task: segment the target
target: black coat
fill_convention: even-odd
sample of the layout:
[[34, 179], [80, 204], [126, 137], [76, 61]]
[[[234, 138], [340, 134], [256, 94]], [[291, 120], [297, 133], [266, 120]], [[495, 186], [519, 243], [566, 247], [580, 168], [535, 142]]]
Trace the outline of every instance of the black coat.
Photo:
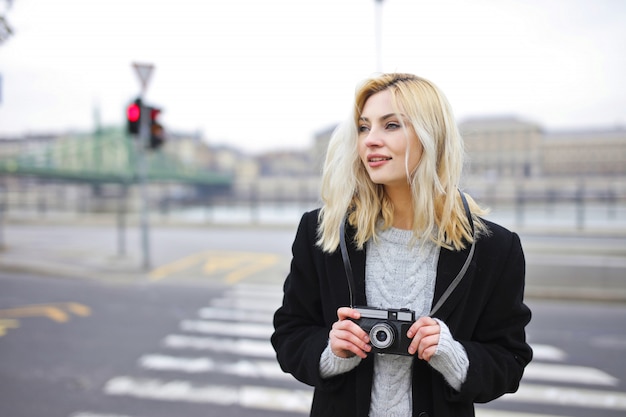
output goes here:
[[[430, 367], [428, 363], [415, 357], [412, 376], [413, 417], [474, 417], [474, 403], [488, 402], [504, 394], [517, 390], [524, 368], [532, 358], [532, 351], [525, 339], [525, 327], [531, 319], [531, 312], [523, 302], [525, 263], [519, 236], [491, 222], [485, 222], [492, 234], [478, 238], [473, 259], [463, 279], [435, 316], [447, 324], [454, 338], [464, 346], [469, 359], [469, 367], [466, 380], [458, 392], [451, 388], [440, 373]], [[319, 371], [320, 355], [327, 345], [331, 326], [337, 319], [337, 308], [350, 305], [349, 290], [340, 252], [325, 253], [315, 245], [317, 238], [318, 210], [303, 214], [292, 248], [293, 255], [290, 272], [285, 281], [283, 305], [276, 311], [274, 318], [275, 331], [271, 339], [282, 369], [300, 381], [315, 387], [311, 416], [368, 416], [373, 374], [373, 357], [372, 353], [349, 373], [322, 380]], [[439, 298], [465, 262], [469, 249], [457, 252], [441, 248], [440, 252], [433, 305]], [[365, 294], [365, 253], [348, 244], [349, 255], [355, 280], [355, 305], [367, 305]], [[347, 228], [347, 241], [352, 242], [354, 230]]]

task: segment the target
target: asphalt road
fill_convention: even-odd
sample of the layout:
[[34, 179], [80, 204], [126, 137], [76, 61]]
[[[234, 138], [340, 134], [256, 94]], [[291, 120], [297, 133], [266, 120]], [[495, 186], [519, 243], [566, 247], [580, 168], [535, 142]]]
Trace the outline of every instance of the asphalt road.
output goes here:
[[[211, 416], [266, 417], [279, 415], [293, 417], [306, 415], [311, 390], [278, 370], [267, 339], [271, 330], [269, 320], [280, 299], [280, 285], [251, 277], [228, 284], [222, 270], [210, 270], [203, 274], [204, 280], [116, 283], [0, 273], [0, 390], [0, 415], [10, 417], [132, 417]], [[586, 416], [609, 417], [623, 416], [626, 411], [626, 328], [626, 304], [612, 303], [566, 302], [554, 300], [530, 300], [534, 316], [527, 333], [537, 355], [529, 368], [519, 393], [478, 408], [478, 417]]]
[[[59, 417], [262, 416], [306, 416], [311, 390], [278, 370], [268, 341], [271, 315], [280, 302], [280, 286], [287, 272], [295, 227], [274, 228], [235, 227], [219, 228], [155, 228], [151, 231], [150, 252], [153, 265], [148, 271], [142, 268], [141, 238], [136, 228], [125, 230], [123, 254], [115, 228], [104, 226], [81, 226], [11, 225], [3, 228], [3, 249], [0, 260], [0, 417]], [[478, 417], [623, 416], [626, 411], [626, 306], [624, 294], [626, 273], [626, 238], [599, 236], [551, 236], [521, 235], [527, 258], [527, 299], [535, 315], [527, 332], [536, 354], [518, 393], [479, 408]]]

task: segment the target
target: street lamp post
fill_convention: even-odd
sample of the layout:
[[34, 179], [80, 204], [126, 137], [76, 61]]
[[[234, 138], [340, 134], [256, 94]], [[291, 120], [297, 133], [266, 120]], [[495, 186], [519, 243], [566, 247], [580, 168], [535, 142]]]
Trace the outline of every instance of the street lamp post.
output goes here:
[[376, 54], [376, 72], [383, 72], [382, 57], [382, 12], [383, 0], [375, 0], [375, 32]]

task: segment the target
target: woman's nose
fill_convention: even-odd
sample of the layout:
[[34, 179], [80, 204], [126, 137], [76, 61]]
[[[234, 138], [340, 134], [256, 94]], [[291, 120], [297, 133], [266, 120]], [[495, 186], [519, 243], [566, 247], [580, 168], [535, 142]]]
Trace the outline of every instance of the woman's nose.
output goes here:
[[381, 130], [380, 130], [376, 128], [371, 128], [364, 142], [367, 147], [377, 147], [381, 146], [383, 141], [382, 139]]

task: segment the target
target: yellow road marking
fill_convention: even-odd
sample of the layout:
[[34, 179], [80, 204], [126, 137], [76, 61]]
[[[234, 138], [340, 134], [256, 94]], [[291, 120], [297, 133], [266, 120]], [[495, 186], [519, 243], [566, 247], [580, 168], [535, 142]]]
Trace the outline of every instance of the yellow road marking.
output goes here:
[[222, 273], [226, 273], [225, 280], [229, 283], [237, 282], [251, 275], [269, 267], [275, 264], [279, 261], [279, 256], [273, 254], [244, 252], [214, 251], [207, 251], [193, 254], [181, 259], [154, 269], [149, 276], [152, 281], [160, 280], [168, 277], [174, 274], [202, 264], [202, 273], [206, 275], [212, 275]]
[[19, 322], [18, 320], [10, 319], [0, 319], [0, 336], [6, 335], [7, 329], [14, 328], [18, 328], [19, 326]]
[[227, 275], [226, 280], [229, 283], [235, 283], [253, 274], [269, 267], [277, 263], [279, 259], [277, 255], [264, 255], [258, 258], [257, 258], [255, 262], [247, 266], [247, 267], [236, 270]]
[[69, 302], [67, 303], [60, 303], [48, 304], [32, 305], [0, 310], [0, 319], [7, 318], [35, 317], [39, 316], [46, 317], [57, 322], [66, 322], [69, 320], [69, 316], [68, 312], [81, 316], [87, 316], [91, 314], [91, 309], [85, 305]]
[[6, 330], [10, 328], [15, 328], [19, 327], [19, 323], [18, 318], [35, 317], [42, 317], [47, 318], [58, 323], [66, 323], [70, 318], [71, 314], [84, 317], [91, 315], [91, 308], [82, 304], [71, 302], [66, 303], [58, 303], [46, 304], [30, 305], [7, 309], [0, 309], [0, 336], [6, 334]]
[[203, 268], [203, 272], [208, 275], [221, 271], [230, 270], [236, 268], [243, 263], [247, 263], [248, 261], [245, 256], [241, 256], [236, 254], [217, 257], [212, 257], [205, 263]]
[[197, 264], [207, 257], [207, 252], [203, 252], [197, 253], [157, 268], [151, 271], [150, 275], [150, 279], [155, 281], [166, 277], [172, 274], [189, 268]]

